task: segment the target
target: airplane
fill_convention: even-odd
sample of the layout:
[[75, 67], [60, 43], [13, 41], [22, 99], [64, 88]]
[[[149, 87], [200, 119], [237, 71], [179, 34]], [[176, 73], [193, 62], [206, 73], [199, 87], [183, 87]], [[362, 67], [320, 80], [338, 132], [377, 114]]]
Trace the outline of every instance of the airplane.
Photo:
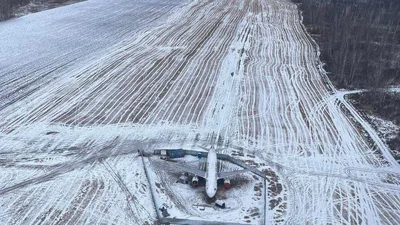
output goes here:
[[220, 179], [225, 178], [239, 174], [249, 171], [248, 169], [239, 170], [231, 171], [218, 172], [217, 163], [217, 156], [216, 151], [212, 146], [211, 148], [208, 152], [208, 154], [206, 162], [206, 171], [199, 170], [182, 166], [183, 165], [178, 165], [181, 169], [187, 172], [194, 174], [195, 176], [192, 181], [198, 181], [198, 178], [196, 176], [200, 177], [205, 178], [206, 182], [206, 193], [209, 198], [213, 198], [215, 196], [217, 189], [217, 181]]

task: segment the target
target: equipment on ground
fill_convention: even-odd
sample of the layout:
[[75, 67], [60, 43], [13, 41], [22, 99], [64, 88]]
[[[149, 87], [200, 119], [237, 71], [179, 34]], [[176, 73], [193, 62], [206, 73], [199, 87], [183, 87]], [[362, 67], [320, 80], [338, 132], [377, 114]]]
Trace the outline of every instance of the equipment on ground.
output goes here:
[[226, 207], [225, 203], [220, 200], [216, 200], [215, 202], [215, 206], [219, 207], [217, 208], [225, 209]]
[[229, 189], [231, 186], [231, 184], [230, 179], [226, 178], [224, 180], [224, 187], [225, 189]]
[[182, 149], [175, 149], [173, 150], [167, 150], [167, 155], [170, 159], [175, 158], [181, 158], [185, 156], [184, 150]]
[[192, 185], [193, 187], [197, 187], [198, 183], [199, 180], [197, 176], [194, 176], [192, 179]]

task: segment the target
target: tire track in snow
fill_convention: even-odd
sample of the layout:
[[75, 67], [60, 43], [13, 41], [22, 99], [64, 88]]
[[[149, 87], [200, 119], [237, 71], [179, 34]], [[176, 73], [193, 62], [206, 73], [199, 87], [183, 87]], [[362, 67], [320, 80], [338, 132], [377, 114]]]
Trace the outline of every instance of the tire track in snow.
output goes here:
[[[289, 195], [287, 208], [281, 217], [267, 218], [269, 223], [277, 223], [281, 219], [290, 224], [352, 224], [357, 223], [380, 224], [396, 224], [400, 219], [397, 213], [400, 207], [399, 178], [388, 172], [397, 170], [398, 166], [374, 132], [332, 86], [326, 76], [318, 59], [318, 47], [301, 25], [301, 15], [294, 4], [281, 0], [253, 0], [235, 1], [219, 0], [193, 2], [178, 9], [162, 24], [143, 28], [123, 42], [106, 50], [102, 56], [89, 59], [89, 63], [63, 72], [67, 65], [40, 63], [32, 75], [27, 75], [14, 79], [7, 88], [13, 96], [13, 90], [25, 90], [30, 93], [14, 93], [22, 98], [6, 97], [3, 103], [8, 106], [0, 108], [2, 139], [1, 149], [15, 149], [12, 138], [17, 138], [26, 134], [22, 131], [32, 129], [39, 124], [64, 125], [90, 130], [94, 129], [105, 130], [112, 125], [117, 125], [108, 137], [123, 135], [127, 139], [140, 139], [141, 132], [148, 136], [143, 139], [189, 141], [198, 136], [207, 141], [210, 134], [215, 133], [221, 145], [232, 144], [254, 153], [268, 162], [279, 162]], [[89, 199], [89, 203], [81, 202], [82, 207], [94, 207], [102, 216], [97, 217], [85, 211], [79, 211], [69, 222], [118, 223], [130, 220], [124, 215], [110, 216], [107, 212], [114, 203], [110, 200], [100, 203]], [[20, 143], [29, 143], [28, 149], [52, 149], [46, 146], [56, 146], [74, 142], [70, 140], [77, 135], [72, 132], [69, 137], [60, 135], [50, 139], [37, 135], [29, 136]], [[53, 80], [34, 81], [37, 74], [42, 75], [58, 66], [60, 70]], [[375, 146], [370, 145], [354, 122], [354, 118], [373, 139]], [[18, 193], [25, 184], [21, 184], [0, 190], [2, 194]], [[70, 171], [61, 166], [58, 171], [44, 175], [44, 181]], [[93, 133], [81, 139], [99, 140], [107, 135], [99, 133]], [[49, 220], [59, 218], [63, 212], [50, 211]], [[145, 19], [143, 23], [161, 15], [156, 12]], [[112, 152], [102, 153], [92, 159], [111, 156]], [[21, 209], [21, 205], [16, 202], [11, 207]], [[21, 201], [30, 197], [20, 193]], [[31, 180], [37, 185], [44, 184], [39, 181]], [[119, 180], [114, 172], [110, 177]], [[68, 203], [62, 210], [68, 210]], [[150, 6], [149, 11], [158, 7]], [[18, 73], [18, 66], [13, 71]], [[96, 189], [93, 193], [101, 193]]]

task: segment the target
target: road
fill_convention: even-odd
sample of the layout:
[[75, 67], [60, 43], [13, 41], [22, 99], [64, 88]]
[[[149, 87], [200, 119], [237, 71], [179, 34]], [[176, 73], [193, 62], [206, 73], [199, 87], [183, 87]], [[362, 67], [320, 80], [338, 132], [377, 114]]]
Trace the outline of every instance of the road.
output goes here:
[[[319, 48], [304, 29], [296, 5], [286, 0], [224, 0], [166, 1], [90, 0], [83, 2], [26, 16], [0, 24], [0, 182], [0, 220], [7, 224], [60, 223], [70, 224], [97, 223], [143, 224], [156, 219], [156, 211], [144, 207], [151, 199], [149, 185], [135, 151], [139, 148], [151, 149], [158, 146], [192, 145], [196, 143], [209, 144], [214, 133], [221, 145], [236, 146], [266, 162], [278, 166], [277, 174], [282, 178], [287, 195], [283, 212], [273, 211], [264, 213], [270, 224], [397, 224], [400, 219], [400, 172], [398, 164], [371, 127], [331, 84], [318, 58]], [[279, 218], [272, 216], [281, 213]]]

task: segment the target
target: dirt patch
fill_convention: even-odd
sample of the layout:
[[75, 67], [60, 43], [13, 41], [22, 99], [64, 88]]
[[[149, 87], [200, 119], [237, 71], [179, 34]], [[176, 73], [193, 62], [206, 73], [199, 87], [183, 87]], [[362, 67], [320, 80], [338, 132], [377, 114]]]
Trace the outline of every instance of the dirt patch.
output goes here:
[[267, 179], [268, 191], [269, 202], [269, 206], [271, 210], [278, 206], [282, 203], [283, 199], [280, 196], [283, 190], [283, 188], [282, 184], [281, 184], [278, 176], [275, 172], [270, 169], [264, 169], [263, 171], [266, 175]]
[[254, 195], [258, 197], [262, 196], [263, 184], [262, 182], [257, 182], [259, 183], [255, 184], [254, 189], [255, 194]]
[[256, 167], [259, 167], [259, 164], [252, 160], [245, 160], [245, 163], [248, 165]]
[[157, 188], [156, 192], [157, 190], [158, 194], [161, 190], [161, 193], [164, 193], [165, 191], [163, 187], [161, 187], [161, 184], [157, 182], [155, 184]]
[[243, 217], [246, 219], [252, 218], [255, 219], [256, 217], [260, 217], [260, 209], [256, 207], [252, 207], [248, 209], [247, 208], [247, 213], [249, 213], [249, 215]]

